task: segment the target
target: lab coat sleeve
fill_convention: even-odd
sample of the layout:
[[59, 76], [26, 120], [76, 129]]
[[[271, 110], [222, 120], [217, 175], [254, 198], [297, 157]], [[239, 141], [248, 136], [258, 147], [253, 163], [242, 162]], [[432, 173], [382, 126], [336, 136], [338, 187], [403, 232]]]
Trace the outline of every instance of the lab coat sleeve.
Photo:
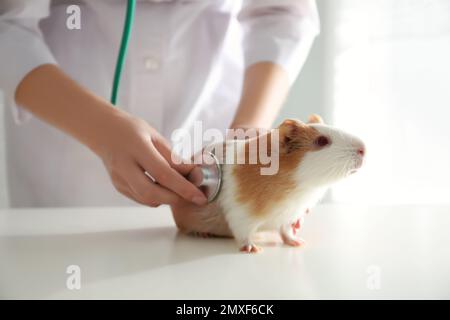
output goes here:
[[56, 64], [55, 60], [49, 49], [44, 42], [38, 26], [39, 21], [49, 15], [49, 0], [0, 0], [0, 89], [3, 93], [6, 104], [13, 106], [13, 115], [17, 123], [21, 123], [30, 117], [30, 114], [23, 109], [16, 105], [14, 96], [17, 87], [25, 76], [31, 71], [37, 67], [44, 64]]
[[320, 24], [316, 4], [314, 0], [244, 0], [240, 11], [237, 18], [242, 27], [243, 33], [243, 39], [244, 61], [246, 67], [258, 62], [268, 61], [276, 63], [283, 67], [287, 71], [289, 78], [291, 84], [294, 81], [304, 63], [312, 45], [314, 38], [320, 33]]

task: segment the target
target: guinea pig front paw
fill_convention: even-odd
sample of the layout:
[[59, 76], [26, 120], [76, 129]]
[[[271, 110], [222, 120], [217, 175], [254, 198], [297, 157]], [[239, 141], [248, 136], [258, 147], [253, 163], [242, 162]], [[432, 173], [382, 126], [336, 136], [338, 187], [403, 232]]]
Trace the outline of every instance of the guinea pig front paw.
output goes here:
[[246, 253], [258, 253], [262, 251], [262, 248], [255, 245], [256, 244], [250, 243], [246, 243], [240, 247], [240, 251]]
[[301, 228], [303, 224], [304, 218], [302, 217], [298, 219], [295, 222], [291, 223], [291, 225], [292, 231], [294, 235], [300, 232]]
[[297, 247], [305, 244], [305, 241], [301, 238], [297, 236], [301, 226], [301, 218], [294, 223], [288, 226], [281, 228], [280, 233], [282, 239], [284, 244]]
[[305, 244], [305, 240], [299, 237], [294, 237], [286, 236], [282, 234], [281, 236], [284, 244], [295, 247], [303, 246]]

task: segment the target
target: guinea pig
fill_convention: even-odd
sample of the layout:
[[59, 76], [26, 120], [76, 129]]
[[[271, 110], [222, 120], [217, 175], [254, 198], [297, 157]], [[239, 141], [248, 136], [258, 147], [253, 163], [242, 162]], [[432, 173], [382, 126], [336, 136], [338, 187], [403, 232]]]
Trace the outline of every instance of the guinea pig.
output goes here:
[[[259, 231], [278, 231], [284, 243], [291, 246], [300, 246], [303, 241], [299, 236], [299, 231], [303, 217], [322, 197], [330, 185], [354, 173], [362, 166], [365, 154], [365, 145], [360, 139], [341, 130], [325, 124], [319, 116], [311, 115], [307, 124], [295, 119], [285, 120], [278, 128], [278, 142], [277, 150], [279, 166], [276, 174], [262, 175], [260, 169], [265, 166], [259, 160], [255, 163], [222, 163], [222, 188], [216, 200], [202, 208], [198, 208], [195, 213], [200, 218], [194, 229], [184, 231], [205, 235], [234, 236], [240, 250], [247, 253], [255, 253], [261, 250], [254, 241], [255, 234]], [[227, 141], [235, 145], [236, 154], [249, 153], [250, 147], [250, 140]], [[272, 153], [275, 147], [270, 144], [269, 148]], [[273, 130], [267, 134], [273, 135]]]

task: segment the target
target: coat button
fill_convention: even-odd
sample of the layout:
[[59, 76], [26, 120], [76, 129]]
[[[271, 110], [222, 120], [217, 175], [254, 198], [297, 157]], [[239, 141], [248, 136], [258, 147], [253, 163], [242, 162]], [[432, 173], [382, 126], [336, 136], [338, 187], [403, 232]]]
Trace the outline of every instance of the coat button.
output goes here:
[[147, 71], [154, 71], [158, 69], [160, 65], [158, 59], [154, 57], [149, 56], [144, 59], [144, 66]]

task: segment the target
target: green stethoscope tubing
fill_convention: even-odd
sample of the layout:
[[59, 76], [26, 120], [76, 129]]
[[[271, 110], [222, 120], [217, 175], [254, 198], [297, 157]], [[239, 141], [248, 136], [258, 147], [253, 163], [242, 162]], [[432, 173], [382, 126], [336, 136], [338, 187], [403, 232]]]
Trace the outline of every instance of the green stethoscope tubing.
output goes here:
[[[131, 33], [135, 17], [136, 0], [128, 0], [125, 21], [118, 55], [115, 69], [113, 82], [110, 102], [115, 106], [117, 103], [118, 93], [122, 74], [128, 50]], [[210, 156], [215, 162], [214, 164], [209, 166], [205, 165], [202, 168], [202, 181], [199, 187], [202, 186], [206, 196], [207, 196], [209, 203], [215, 200], [221, 188], [222, 182], [222, 170], [218, 160], [214, 154], [209, 152]]]
[[125, 20], [121, 42], [116, 64], [113, 82], [110, 102], [114, 105], [116, 105], [122, 72], [123, 70], [127, 54], [131, 32], [135, 16], [136, 0], [128, 0]]

